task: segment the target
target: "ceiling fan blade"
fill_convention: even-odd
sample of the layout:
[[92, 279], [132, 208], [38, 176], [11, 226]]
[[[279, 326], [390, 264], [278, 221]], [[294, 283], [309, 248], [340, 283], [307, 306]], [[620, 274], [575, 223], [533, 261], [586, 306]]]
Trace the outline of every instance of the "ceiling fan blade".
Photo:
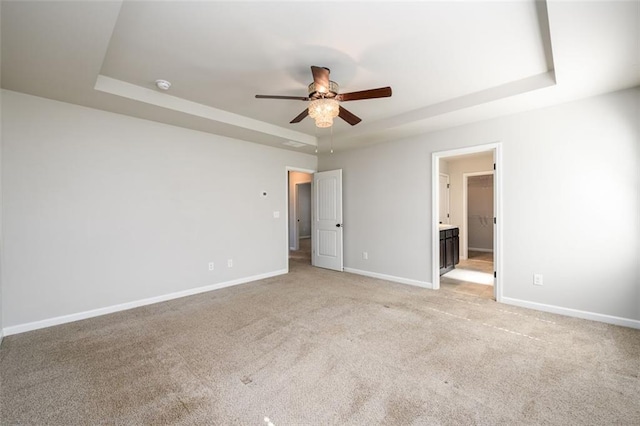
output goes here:
[[339, 117], [346, 121], [348, 123], [353, 126], [354, 125], [358, 124], [361, 120], [361, 119], [352, 113], [341, 106], [340, 105], [339, 112]]
[[354, 92], [340, 94], [335, 98], [339, 101], [347, 101], [369, 99], [388, 97], [392, 96], [392, 91], [391, 87], [384, 87], [382, 88], [372, 89]]
[[323, 93], [327, 93], [329, 91], [330, 83], [329, 77], [330, 71], [328, 68], [323, 67], [311, 66], [311, 70], [313, 75], [315, 87], [316, 91]]
[[290, 120], [290, 124], [297, 123], [301, 121], [309, 115], [308, 108], [301, 113], [297, 116], [291, 121]]
[[294, 100], [298, 100], [307, 101], [310, 99], [307, 97], [289, 96], [269, 95], [255, 95], [256, 98], [263, 99], [277, 99]]

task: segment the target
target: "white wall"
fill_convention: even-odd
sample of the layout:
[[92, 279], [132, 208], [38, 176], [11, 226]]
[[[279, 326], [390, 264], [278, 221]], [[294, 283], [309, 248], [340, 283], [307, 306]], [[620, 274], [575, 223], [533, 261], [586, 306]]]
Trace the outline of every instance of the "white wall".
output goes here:
[[[430, 165], [425, 164], [432, 159], [422, 156], [417, 148], [418, 143], [414, 141], [405, 144], [391, 143], [381, 144], [366, 148], [335, 153], [320, 157], [319, 162], [320, 171], [336, 169], [343, 169], [343, 203], [344, 267], [426, 283], [431, 269], [429, 256], [431, 240], [430, 234], [424, 234], [424, 230], [431, 230], [431, 186]], [[362, 260], [362, 251], [368, 252], [368, 260]]]
[[[3, 154], [2, 163], [4, 235], [4, 259], [3, 306], [5, 331], [34, 322], [217, 284], [235, 282], [258, 276], [285, 272], [287, 267], [285, 214], [286, 208], [287, 166], [315, 170], [318, 160], [313, 156], [269, 147], [16, 93], [5, 90], [3, 94]], [[210, 272], [207, 265], [215, 261], [215, 270]], [[227, 259], [233, 259], [233, 268], [227, 268]], [[279, 219], [274, 218], [273, 211], [281, 212]], [[260, 195], [263, 190], [269, 194], [265, 199]]]
[[[391, 143], [320, 157], [319, 170], [343, 169], [344, 185], [345, 257], [345, 267], [429, 283], [431, 275], [431, 159], [433, 152], [497, 142], [503, 145], [503, 197], [504, 263], [503, 294], [507, 302], [611, 321], [640, 327], [640, 270], [638, 266], [640, 255], [640, 89], [636, 88], [558, 106], [472, 124]], [[533, 273], [544, 273], [544, 286], [532, 286]], [[369, 261], [362, 260], [360, 252], [369, 251]]]

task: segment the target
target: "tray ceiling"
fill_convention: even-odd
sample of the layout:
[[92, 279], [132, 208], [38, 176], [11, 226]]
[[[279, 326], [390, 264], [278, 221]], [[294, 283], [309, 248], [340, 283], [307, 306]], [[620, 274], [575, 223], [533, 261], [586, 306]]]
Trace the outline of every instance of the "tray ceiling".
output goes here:
[[[254, 99], [255, 94], [305, 96], [312, 65], [328, 67], [343, 93], [390, 85], [394, 90], [391, 98], [349, 102], [348, 109], [364, 120], [354, 128], [338, 119], [333, 129], [336, 149], [353, 148], [557, 103], [640, 84], [638, 36], [638, 2], [521, 2], [256, 2], [178, 1], [2, 2], [2, 88], [265, 144], [312, 153], [318, 140], [328, 138], [328, 129], [316, 129], [309, 118], [298, 124], [288, 123], [307, 106], [300, 101]], [[168, 92], [160, 92], [153, 83], [157, 79], [168, 79], [173, 85]], [[290, 140], [306, 144], [297, 149], [282, 144]]]

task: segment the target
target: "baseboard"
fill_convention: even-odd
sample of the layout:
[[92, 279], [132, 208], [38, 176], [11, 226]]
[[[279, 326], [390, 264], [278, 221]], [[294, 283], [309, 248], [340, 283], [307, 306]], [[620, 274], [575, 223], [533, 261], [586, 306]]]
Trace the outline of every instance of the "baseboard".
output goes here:
[[421, 287], [422, 288], [433, 289], [432, 283], [399, 277], [378, 273], [345, 267], [344, 270], [346, 272], [369, 277], [381, 279], [389, 281]]
[[1, 332], [6, 336], [17, 334], [58, 325], [90, 318], [135, 308], [202, 293], [272, 277], [288, 273], [286, 269], [275, 271], [234, 280], [205, 286], [172, 293], [125, 303], [67, 315], [6, 327]]
[[484, 252], [493, 253], [494, 250], [493, 249], [479, 248], [468, 247], [468, 251], [473, 251]]
[[591, 312], [562, 307], [558, 306], [539, 303], [506, 297], [502, 297], [500, 302], [507, 304], [536, 310], [558, 314], [573, 317], [601, 322], [621, 326], [637, 329], [640, 329], [640, 320], [636, 320]]

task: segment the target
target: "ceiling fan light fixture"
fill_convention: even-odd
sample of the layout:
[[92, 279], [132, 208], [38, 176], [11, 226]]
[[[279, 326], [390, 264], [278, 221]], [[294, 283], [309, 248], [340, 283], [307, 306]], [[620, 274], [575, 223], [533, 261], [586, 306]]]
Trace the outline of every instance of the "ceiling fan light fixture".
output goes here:
[[341, 102], [349, 101], [382, 98], [385, 97], [390, 97], [392, 93], [391, 87], [384, 87], [339, 94], [339, 85], [333, 81], [329, 79], [330, 69], [325, 67], [311, 66], [311, 70], [313, 77], [313, 81], [308, 87], [308, 97], [294, 96], [270, 95], [255, 95], [256, 98], [269, 99], [284, 99], [306, 101], [310, 101], [309, 105], [300, 114], [290, 121], [290, 124], [299, 123], [308, 116], [314, 117], [316, 126], [322, 128], [332, 127], [334, 118], [338, 116], [347, 123], [353, 126], [362, 121], [360, 118], [346, 109], [340, 106]]
[[332, 127], [333, 119], [339, 115], [339, 108], [340, 110], [339, 102], [334, 99], [321, 98], [316, 100], [311, 101], [308, 108], [309, 116], [314, 118], [317, 127], [322, 128]]

